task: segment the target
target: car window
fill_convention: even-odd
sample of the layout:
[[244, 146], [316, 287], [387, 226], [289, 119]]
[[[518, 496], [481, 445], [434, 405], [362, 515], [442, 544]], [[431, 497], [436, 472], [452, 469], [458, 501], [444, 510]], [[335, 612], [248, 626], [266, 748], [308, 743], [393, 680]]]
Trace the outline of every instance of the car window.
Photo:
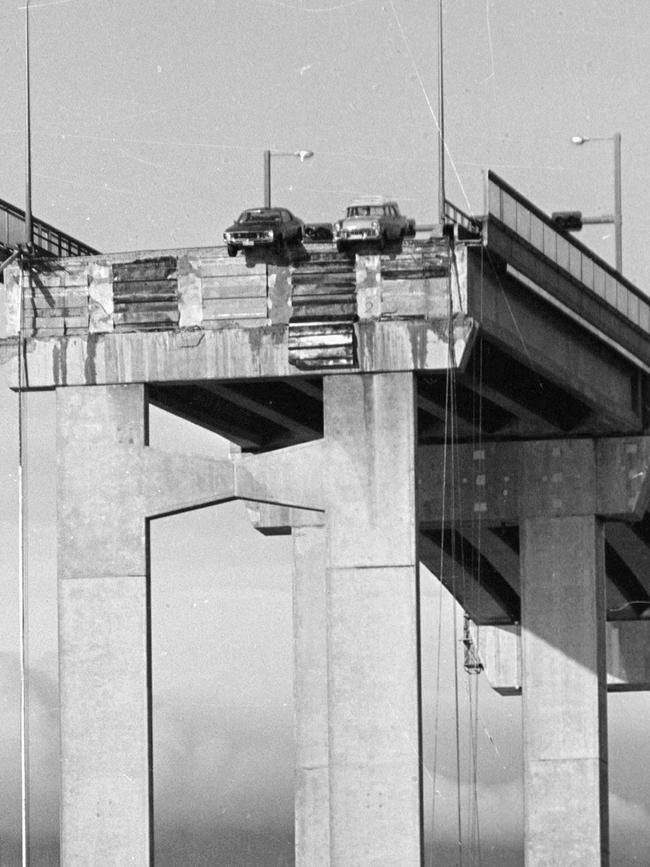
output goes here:
[[240, 219], [240, 222], [271, 222], [280, 218], [280, 210], [268, 210], [264, 209], [262, 210], [252, 210], [245, 212]]

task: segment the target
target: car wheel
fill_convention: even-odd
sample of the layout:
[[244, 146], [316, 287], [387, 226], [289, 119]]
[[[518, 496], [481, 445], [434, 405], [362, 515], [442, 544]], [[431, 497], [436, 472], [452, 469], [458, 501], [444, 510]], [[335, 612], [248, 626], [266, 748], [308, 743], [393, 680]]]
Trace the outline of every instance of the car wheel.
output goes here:
[[229, 257], [234, 257], [237, 255], [238, 249], [235, 245], [228, 244], [227, 247], [227, 252]]
[[346, 253], [347, 251], [347, 246], [344, 242], [338, 241], [336, 245], [338, 253]]

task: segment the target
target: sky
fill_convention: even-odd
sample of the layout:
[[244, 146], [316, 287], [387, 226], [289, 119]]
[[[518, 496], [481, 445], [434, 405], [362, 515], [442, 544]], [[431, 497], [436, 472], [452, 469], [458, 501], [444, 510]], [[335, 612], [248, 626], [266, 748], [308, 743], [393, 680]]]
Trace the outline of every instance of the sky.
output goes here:
[[[32, 193], [34, 214], [104, 252], [214, 245], [236, 213], [263, 202], [263, 150], [313, 150], [313, 159], [273, 158], [273, 199], [309, 221], [335, 220], [356, 194], [382, 193], [396, 197], [405, 213], [425, 223], [437, 221], [437, 3], [433, 0], [176, 0], [33, 0], [31, 7]], [[157, 864], [195, 864], [292, 864], [291, 546], [288, 538], [265, 539], [251, 528], [242, 505], [233, 504], [154, 522], [152, 535], [155, 820]], [[622, 136], [623, 271], [643, 292], [650, 283], [650, 259], [644, 239], [650, 231], [650, 197], [645, 175], [650, 132], [650, 8], [645, 0], [615, 5], [603, 0], [444, 0], [446, 188], [448, 198], [469, 213], [482, 213], [484, 170], [490, 168], [545, 211], [578, 209], [593, 217], [613, 210], [613, 142], [569, 143], [572, 136]], [[437, 844], [426, 852], [429, 863], [460, 864], [455, 823], [460, 791], [464, 865], [520, 865], [522, 846], [520, 698], [496, 696], [481, 677], [455, 676], [458, 613], [433, 576], [423, 573], [423, 607], [426, 818]], [[39, 392], [25, 399], [28, 530], [32, 847], [39, 864], [55, 864], [57, 811], [57, 721], [54, 426], [54, 395]], [[0, 589], [0, 687], [3, 736], [0, 762], [0, 864], [17, 864], [18, 799], [17, 402], [0, 367], [0, 549], [3, 553]], [[647, 778], [649, 699], [641, 694], [609, 696], [612, 864], [646, 864], [650, 843], [650, 782]], [[24, 9], [20, 0], [0, 0], [2, 99], [0, 198], [24, 206]], [[220, 456], [227, 444], [156, 411], [152, 419], [152, 442], [172, 448], [180, 435], [197, 450]], [[615, 253], [611, 226], [585, 228], [580, 238], [611, 263]], [[477, 793], [471, 786], [469, 698], [477, 711]], [[461, 723], [461, 780], [456, 775], [456, 704]]]

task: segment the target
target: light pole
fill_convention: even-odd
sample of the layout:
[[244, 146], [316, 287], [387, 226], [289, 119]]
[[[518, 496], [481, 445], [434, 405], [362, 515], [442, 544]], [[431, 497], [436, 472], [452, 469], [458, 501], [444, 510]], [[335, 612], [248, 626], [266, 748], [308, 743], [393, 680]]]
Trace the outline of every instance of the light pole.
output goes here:
[[271, 157], [297, 157], [302, 162], [314, 156], [314, 152], [310, 150], [301, 150], [290, 152], [284, 152], [265, 150], [264, 153], [264, 207], [271, 207]]
[[574, 136], [571, 140], [574, 145], [582, 145], [591, 141], [612, 141], [614, 145], [614, 215], [607, 214], [597, 217], [582, 217], [583, 224], [595, 223], [613, 223], [615, 234], [615, 256], [616, 268], [620, 273], [622, 269], [622, 198], [621, 175], [621, 132], [616, 132], [610, 137], [592, 137]]

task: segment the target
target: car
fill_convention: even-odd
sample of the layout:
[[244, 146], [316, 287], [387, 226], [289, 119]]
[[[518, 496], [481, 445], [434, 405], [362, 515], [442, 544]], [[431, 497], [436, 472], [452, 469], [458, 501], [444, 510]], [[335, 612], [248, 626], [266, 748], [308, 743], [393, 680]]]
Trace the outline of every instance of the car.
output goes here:
[[306, 223], [304, 227], [304, 234], [305, 240], [316, 242], [319, 241], [331, 241], [333, 237], [332, 223], [318, 222], [316, 223]]
[[355, 200], [347, 207], [346, 216], [334, 224], [333, 233], [339, 252], [343, 252], [351, 242], [370, 242], [376, 244], [381, 250], [389, 241], [399, 241], [415, 235], [415, 221], [402, 215], [396, 201], [382, 196], [371, 196]]
[[262, 246], [270, 247], [276, 252], [281, 253], [287, 244], [294, 242], [298, 243], [302, 242], [304, 231], [304, 222], [287, 209], [280, 207], [262, 207], [246, 209], [223, 234], [229, 256], [235, 257], [240, 249]]

